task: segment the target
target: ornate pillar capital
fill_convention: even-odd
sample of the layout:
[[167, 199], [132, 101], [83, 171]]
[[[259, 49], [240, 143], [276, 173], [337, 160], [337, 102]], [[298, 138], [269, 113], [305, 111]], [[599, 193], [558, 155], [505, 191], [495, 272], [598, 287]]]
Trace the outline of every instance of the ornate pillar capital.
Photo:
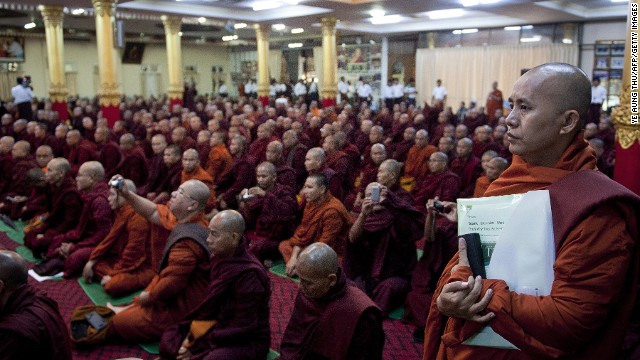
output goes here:
[[631, 116], [632, 114], [630, 105], [631, 103], [631, 90], [630, 86], [628, 86], [622, 90], [620, 97], [620, 104], [612, 110], [611, 119], [616, 129], [616, 140], [623, 149], [628, 149], [636, 142], [640, 143], [640, 124], [632, 122]]
[[50, 25], [53, 26], [63, 26], [64, 10], [63, 6], [45, 5], [39, 5], [38, 10], [40, 11], [46, 26]]
[[117, 0], [92, 0], [93, 7], [95, 11], [95, 16], [101, 17], [106, 16], [112, 16], [115, 11]]
[[[334, 17], [323, 17], [325, 18], [321, 18], [321, 23], [323, 34], [324, 37], [325, 35], [325, 31], [335, 32], [335, 28], [337, 21], [338, 20]], [[331, 34], [326, 34], [329, 35]]]
[[162, 15], [161, 18], [163, 25], [164, 25], [165, 33], [168, 33], [172, 35], [178, 35], [180, 31], [182, 22], [182, 18], [173, 16]]

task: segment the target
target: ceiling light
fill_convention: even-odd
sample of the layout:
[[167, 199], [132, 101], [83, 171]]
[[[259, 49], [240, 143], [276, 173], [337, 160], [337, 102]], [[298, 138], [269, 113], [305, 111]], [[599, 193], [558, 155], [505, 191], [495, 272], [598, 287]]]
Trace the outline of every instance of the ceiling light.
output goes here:
[[612, 0], [610, 1], [615, 3], [619, 2], [628, 2], [628, 0]]
[[84, 13], [85, 11], [84, 9], [80, 8], [72, 10], [72, 15], [80, 15]]
[[503, 30], [508, 31], [517, 31], [521, 30], [521, 26], [508, 26], [503, 28], [505, 29]]
[[496, 3], [500, 1], [501, 0], [463, 0], [462, 3], [463, 6], [467, 7], [480, 5], [484, 5]]
[[300, 0], [281, 0], [284, 2], [290, 5], [298, 5], [299, 1]]
[[280, 31], [284, 30], [287, 27], [283, 24], [273, 24], [272, 27], [273, 30]]
[[372, 39], [369, 41], [371, 45], [375, 45], [375, 41]]
[[522, 38], [521, 37], [520, 42], [537, 42], [541, 40], [541, 36], [537, 36], [539, 35], [531, 37], [526, 38]]
[[234, 24], [234, 29], [239, 29], [246, 28], [247, 26], [247, 24], [245, 23], [238, 23]]
[[565, 44], [572, 44], [573, 42], [573, 40], [568, 38], [565, 38], [561, 41]]
[[371, 23], [375, 25], [386, 24], [390, 24], [402, 22], [403, 18], [401, 15], [388, 15], [386, 16], [374, 18], [370, 18]]
[[292, 34], [297, 34], [305, 32], [303, 28], [294, 28], [290, 30]]
[[183, 36], [183, 32], [181, 31], [177, 34], [181, 37]]
[[206, 18], [202, 17], [199, 17], [198, 20], [199, 23], [202, 24], [206, 22]]
[[522, 26], [522, 29], [526, 30], [533, 29], [533, 25], [524, 25], [526, 26]]
[[259, 11], [278, 8], [282, 6], [282, 3], [275, 1], [261, 1], [259, 2], [255, 2], [251, 8], [255, 11]]
[[290, 48], [299, 48], [303, 46], [303, 43], [289, 43], [288, 46]]
[[369, 12], [370, 16], [374, 18], [382, 17], [386, 14], [385, 10], [379, 9], [374, 9]]
[[451, 18], [460, 17], [464, 15], [464, 10], [460, 9], [448, 9], [446, 10], [440, 10], [428, 12], [427, 15], [429, 18], [434, 20]]
[[236, 40], [238, 39], [238, 35], [226, 35], [228, 36], [223, 36], [222, 39], [224, 41], [229, 41]]
[[35, 21], [34, 23], [32, 20], [32, 22], [25, 24], [24, 27], [26, 29], [31, 29], [36, 27]]

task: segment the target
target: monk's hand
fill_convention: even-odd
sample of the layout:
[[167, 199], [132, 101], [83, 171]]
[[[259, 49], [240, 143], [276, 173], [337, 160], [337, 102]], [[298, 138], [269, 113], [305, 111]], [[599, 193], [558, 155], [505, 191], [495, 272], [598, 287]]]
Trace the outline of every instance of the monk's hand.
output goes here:
[[90, 260], [86, 264], [83, 270], [82, 275], [86, 283], [91, 283], [94, 275], [93, 268], [95, 262]]
[[35, 237], [39, 240], [44, 238], [44, 234], [39, 234]]
[[362, 216], [366, 216], [370, 215], [373, 211], [376, 204], [377, 203], [373, 202], [370, 198], [366, 198], [362, 201], [361, 212]]
[[156, 193], [155, 192], [151, 192], [147, 194], [146, 198], [153, 201], [156, 197]]
[[66, 258], [70, 255], [72, 247], [72, 244], [70, 243], [62, 243], [59, 249], [59, 254], [65, 258]]
[[111, 280], [111, 276], [107, 275], [105, 275], [101, 280], [100, 282], [101, 286], [105, 286], [105, 284], [106, 284]]
[[138, 300], [140, 304], [140, 305], [144, 307], [150, 305], [151, 301], [150, 297], [150, 293], [148, 291], [144, 291], [138, 296]]
[[251, 195], [260, 196], [262, 197], [266, 195], [266, 192], [262, 189], [261, 188], [256, 186], [249, 189], [248, 192]]
[[225, 208], [226, 210], [228, 206], [225, 200], [220, 199], [219, 202], [219, 207], [224, 210]]
[[188, 360], [191, 358], [191, 354], [188, 348], [181, 346], [178, 351], [178, 353], [176, 357], [177, 360]]
[[286, 267], [285, 274], [290, 277], [292, 277], [296, 275], [296, 267], [297, 259], [296, 259], [292, 257], [286, 265]]
[[437, 306], [439, 311], [446, 316], [480, 323], [484, 323], [489, 321], [495, 317], [494, 313], [490, 312], [483, 315], [481, 314], [486, 308], [493, 294], [492, 289], [487, 290], [484, 296], [479, 300], [482, 289], [482, 280], [480, 276], [475, 278], [470, 276], [467, 282], [458, 281], [446, 284], [437, 299]]

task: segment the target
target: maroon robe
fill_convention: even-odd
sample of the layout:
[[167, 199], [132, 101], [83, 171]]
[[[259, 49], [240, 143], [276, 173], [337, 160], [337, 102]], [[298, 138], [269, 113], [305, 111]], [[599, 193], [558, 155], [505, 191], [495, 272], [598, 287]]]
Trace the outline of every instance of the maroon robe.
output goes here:
[[267, 145], [272, 141], [272, 137], [264, 139], [255, 139], [251, 144], [248, 149], [247, 154], [249, 161], [256, 165], [262, 162], [266, 161], [266, 153]]
[[241, 207], [241, 212], [246, 222], [248, 230], [246, 234], [251, 252], [260, 260], [269, 259], [274, 259], [279, 257], [278, 245], [283, 240], [287, 239], [292, 236], [296, 226], [296, 218], [298, 207], [296, 196], [293, 188], [277, 183], [262, 197], [256, 196], [247, 199]]
[[168, 169], [165, 163], [164, 164], [163, 154], [157, 154], [152, 157], [150, 162], [149, 171], [149, 175], [147, 179], [147, 183], [142, 187], [138, 189], [138, 194], [144, 196], [148, 193], [155, 193], [156, 195], [163, 191], [161, 187], [164, 181], [168, 176]]
[[467, 126], [469, 133], [470, 134], [474, 134], [475, 128], [486, 124], [486, 117], [482, 117], [479, 113], [478, 116], [474, 118], [470, 116], [466, 116], [463, 122], [463, 124]]
[[93, 250], [106, 236], [109, 232], [113, 223], [113, 215], [107, 199], [109, 192], [109, 186], [104, 183], [97, 183], [91, 191], [86, 191], [81, 193], [84, 203], [84, 207], [77, 226], [72, 230], [56, 236], [52, 239], [47, 252], [47, 259], [59, 256], [55, 251], [64, 243], [73, 243], [69, 256], [65, 260], [64, 270], [67, 277], [81, 271], [88, 260]]
[[80, 139], [79, 143], [74, 146], [71, 146], [67, 158], [70, 164], [71, 168], [71, 172], [72, 176], [78, 175], [77, 174], [80, 166], [87, 161], [91, 161], [96, 159], [97, 146], [89, 141], [84, 139]]
[[295, 302], [293, 312], [283, 335], [281, 347], [281, 360], [316, 359], [349, 360], [375, 360], [382, 359], [382, 351], [384, 343], [384, 332], [382, 328], [382, 313], [372, 300], [358, 288], [349, 283], [343, 271], [339, 269], [337, 275], [337, 283], [320, 299], [311, 299], [299, 290]]
[[37, 164], [31, 155], [27, 154], [25, 157], [15, 160], [14, 164], [10, 172], [10, 179], [5, 189], [4, 193], [1, 194], [3, 201], [5, 196], [26, 196], [30, 195], [33, 186], [27, 178], [27, 172], [33, 168], [38, 168]]
[[282, 161], [280, 161], [276, 166], [276, 171], [277, 175], [276, 182], [281, 185], [289, 187], [294, 191], [296, 190], [296, 175], [294, 169]]
[[13, 164], [14, 164], [13, 158], [10, 151], [9, 153], [0, 155], [0, 194], [6, 193], [4, 189], [9, 185], [11, 180]]
[[207, 167], [208, 160], [211, 147], [210, 146], [208, 142], [206, 142], [197, 145], [197, 151], [199, 155], [200, 163], [201, 167], [204, 169], [208, 168]]
[[[373, 163], [370, 163], [362, 169], [358, 186], [353, 189], [345, 198], [344, 203], [347, 210], [352, 210], [358, 194], [360, 194], [363, 199], [366, 187], [369, 183], [378, 181], [377, 180], [378, 167], [380, 166]], [[354, 211], [359, 212], [359, 208]]]
[[386, 199], [381, 202], [383, 209], [373, 212], [366, 217], [363, 224], [363, 231], [359, 239], [354, 242], [347, 242], [347, 253], [344, 260], [344, 269], [347, 276], [354, 281], [359, 288], [367, 293], [386, 315], [404, 303], [406, 296], [410, 289], [411, 274], [417, 262], [415, 242], [422, 237], [424, 222], [422, 214], [409, 203], [389, 191]]
[[286, 148], [284, 151], [283, 156], [286, 160], [287, 165], [288, 165], [294, 169], [296, 177], [296, 192], [299, 192], [303, 186], [306, 179], [308, 175], [304, 164], [306, 155], [308, 149], [304, 144], [298, 143], [293, 148], [288, 150]]
[[413, 140], [409, 141], [404, 140], [398, 143], [397, 143], [394, 149], [393, 153], [392, 158], [400, 162], [404, 163], [407, 159], [407, 157], [411, 148], [415, 143]]
[[58, 305], [41, 291], [29, 285], [25, 284], [16, 289], [9, 297], [0, 317], [0, 352], [2, 359], [35, 359], [72, 360], [71, 343], [68, 329], [60, 314]]
[[341, 179], [337, 176], [334, 170], [325, 166], [321, 169], [318, 169], [310, 171], [309, 174], [310, 175], [318, 173], [318, 174], [322, 174], [326, 177], [328, 184], [328, 189], [332, 195], [342, 202], [344, 198], [344, 191], [342, 185]]
[[114, 169], [113, 173], [107, 175], [107, 179], [116, 174], [120, 174], [126, 179], [132, 180], [136, 186], [142, 186], [145, 184], [148, 177], [148, 166], [145, 154], [139, 146], [135, 146], [131, 149], [126, 151], [122, 151], [122, 158], [118, 166]]
[[213, 256], [211, 260], [211, 282], [207, 290], [206, 298], [190, 313], [181, 322], [166, 329], [160, 344], [160, 353], [163, 358], [174, 359], [183, 341], [190, 332], [192, 320], [213, 320], [217, 323], [190, 346], [191, 360], [208, 359], [265, 359], [270, 349], [269, 303], [271, 292], [270, 280], [264, 267], [246, 249], [244, 239], [238, 246], [234, 255], [226, 258]]
[[[119, 164], [122, 157], [119, 146], [114, 141], [110, 140], [106, 140], [104, 144], [98, 144], [98, 160], [103, 166], [106, 174], [117, 174], [114, 171]], [[111, 178], [108, 175], [107, 178]]]
[[[352, 173], [353, 169], [351, 166], [350, 161], [348, 157], [344, 152], [340, 151], [335, 151], [327, 155], [326, 162], [326, 166], [334, 171], [336, 176], [340, 179], [341, 184], [342, 188], [342, 194], [348, 193], [353, 187], [353, 177]], [[340, 198], [342, 200], [344, 196]]]
[[425, 205], [428, 200], [439, 196], [439, 201], [454, 201], [458, 198], [460, 186], [460, 180], [459, 176], [449, 170], [446, 170], [439, 174], [435, 174], [431, 173], [424, 177], [424, 179], [415, 185], [411, 193], [413, 195], [415, 207], [425, 214], [426, 214], [426, 209]]
[[218, 186], [219, 191], [223, 200], [231, 207], [233, 208], [237, 207], [236, 197], [243, 189], [251, 187], [254, 183], [255, 173], [255, 169], [249, 161], [247, 155], [244, 154], [238, 157], [234, 157], [232, 166], [230, 170], [222, 179]]
[[500, 150], [497, 144], [490, 140], [489, 140], [485, 142], [474, 141], [473, 144], [472, 154], [477, 158], [481, 158], [483, 154], [487, 151], [492, 150], [497, 152]]
[[[475, 187], [475, 182], [482, 174], [481, 160], [471, 154], [466, 160], [460, 157], [456, 157], [450, 164], [450, 170], [460, 177], [460, 192], [459, 197], [464, 198], [472, 197]], [[452, 201], [451, 199], [446, 201]]]
[[181, 153], [185, 153], [183, 152], [189, 149], [196, 149], [197, 151], [197, 143], [194, 139], [189, 136], [185, 136], [181, 143], [176, 145], [178, 145], [181, 149]]

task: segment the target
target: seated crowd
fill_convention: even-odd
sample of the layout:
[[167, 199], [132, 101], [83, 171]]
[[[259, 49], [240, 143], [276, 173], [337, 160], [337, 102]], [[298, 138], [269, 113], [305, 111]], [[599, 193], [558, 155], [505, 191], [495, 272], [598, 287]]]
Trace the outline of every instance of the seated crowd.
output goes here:
[[[120, 296], [143, 290], [128, 307], [117, 307], [106, 338], [110, 341], [159, 341], [162, 358], [211, 358], [264, 359], [270, 346], [269, 313], [270, 281], [265, 268], [283, 260], [288, 276], [300, 278], [300, 289], [281, 346], [282, 359], [381, 359], [384, 334], [381, 320], [395, 309], [404, 305], [406, 321], [417, 327], [414, 336], [421, 336], [437, 280], [457, 248], [455, 224], [443, 216], [429, 222], [433, 200], [455, 202], [457, 198], [482, 196], [489, 186], [511, 163], [502, 109], [486, 115], [483, 107], [467, 109], [463, 103], [456, 112], [439, 102], [419, 108], [401, 102], [374, 114], [365, 102], [320, 109], [315, 102], [286, 106], [282, 101], [265, 108], [256, 100], [197, 97], [195, 108], [168, 107], [166, 99], [123, 99], [120, 118], [111, 129], [91, 102], [81, 98], [73, 101], [71, 119], [62, 123], [48, 103], [34, 103], [34, 119], [19, 119], [11, 111], [3, 115], [0, 131], [0, 214], [27, 221], [25, 245], [44, 261], [33, 269], [42, 276], [63, 272], [66, 278], [81, 276], [88, 282], [99, 282], [109, 295]], [[51, 305], [38, 294], [18, 289], [25, 284], [26, 268], [17, 254], [0, 251], [0, 298], [31, 297], [30, 302]], [[611, 176], [615, 156], [614, 130], [604, 114], [598, 124], [586, 124], [584, 135], [598, 156], [598, 169]], [[422, 258], [415, 256], [418, 242], [425, 239]], [[51, 329], [60, 319], [53, 316], [45, 321]]]

